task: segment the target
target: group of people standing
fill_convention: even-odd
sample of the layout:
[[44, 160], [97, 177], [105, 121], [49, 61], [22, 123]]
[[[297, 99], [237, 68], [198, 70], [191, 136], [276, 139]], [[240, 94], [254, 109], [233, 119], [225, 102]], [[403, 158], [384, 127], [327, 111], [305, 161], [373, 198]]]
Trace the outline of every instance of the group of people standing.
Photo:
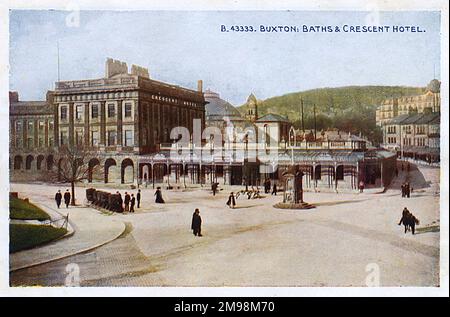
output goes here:
[[69, 206], [71, 199], [71, 194], [68, 188], [62, 196], [61, 189], [60, 191], [59, 189], [55, 195], [55, 199], [57, 206], [57, 208], [60, 208], [62, 201], [63, 197], [64, 198], [64, 202], [66, 206], [66, 208], [69, 208]]
[[123, 212], [130, 212], [134, 213], [135, 211], [135, 206], [137, 201], [137, 208], [140, 208], [141, 195], [141, 191], [139, 188], [136, 197], [133, 193], [129, 194], [128, 192], [125, 192], [123, 200], [121, 194], [118, 190], [116, 193], [119, 197], [119, 203], [122, 208]]
[[410, 186], [409, 182], [406, 182], [402, 184], [401, 187], [402, 198], [410, 198], [411, 193], [413, 190], [414, 189]]

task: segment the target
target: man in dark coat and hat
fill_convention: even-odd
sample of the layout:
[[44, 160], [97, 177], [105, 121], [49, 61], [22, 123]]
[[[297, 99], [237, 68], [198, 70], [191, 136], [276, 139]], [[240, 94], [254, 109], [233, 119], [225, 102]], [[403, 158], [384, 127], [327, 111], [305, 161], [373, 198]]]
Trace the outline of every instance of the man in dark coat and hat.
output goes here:
[[129, 205], [131, 197], [130, 196], [126, 191], [125, 193], [124, 200], [125, 210], [123, 211], [127, 211], [125, 212], [129, 211]]
[[198, 207], [193, 214], [191, 228], [193, 231], [194, 236], [197, 236], [202, 237], [201, 231], [201, 227], [202, 221]]
[[133, 213], [135, 212], [134, 208], [135, 204], [135, 199], [134, 194], [131, 194], [130, 205], [130, 212], [134, 212]]
[[275, 195], [276, 197], [277, 193], [277, 185], [275, 182], [273, 186], [273, 190], [271, 194], [271, 195]]
[[139, 188], [136, 196], [137, 204], [137, 208], [140, 208], [141, 195], [141, 191]]
[[58, 208], [60, 208], [61, 203], [62, 199], [62, 195], [60, 190], [58, 190], [58, 191], [55, 195], [55, 200]]
[[119, 208], [118, 212], [123, 212], [123, 200], [121, 195], [119, 191], [118, 191], [116, 193], [118, 196], [119, 201], [118, 199]]
[[217, 192], [219, 183], [216, 182], [211, 185], [213, 194], [214, 197], [216, 193]]
[[69, 189], [67, 189], [64, 195], [64, 201], [67, 209], [68, 208], [69, 208], [70, 201], [71, 199], [71, 195], [69, 191]]

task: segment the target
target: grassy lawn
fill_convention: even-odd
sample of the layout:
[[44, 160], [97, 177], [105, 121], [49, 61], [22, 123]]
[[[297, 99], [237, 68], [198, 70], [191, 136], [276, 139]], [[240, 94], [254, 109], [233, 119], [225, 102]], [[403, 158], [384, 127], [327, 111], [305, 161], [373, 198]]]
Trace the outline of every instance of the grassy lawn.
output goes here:
[[39, 245], [49, 242], [58, 238], [66, 234], [67, 230], [64, 228], [56, 228], [49, 225], [18, 224], [9, 224], [10, 236], [10, 253], [26, 249], [32, 248]]
[[10, 196], [10, 219], [31, 220], [37, 220], [41, 221], [50, 219], [50, 216], [41, 209], [34, 205], [30, 203], [20, 199]]

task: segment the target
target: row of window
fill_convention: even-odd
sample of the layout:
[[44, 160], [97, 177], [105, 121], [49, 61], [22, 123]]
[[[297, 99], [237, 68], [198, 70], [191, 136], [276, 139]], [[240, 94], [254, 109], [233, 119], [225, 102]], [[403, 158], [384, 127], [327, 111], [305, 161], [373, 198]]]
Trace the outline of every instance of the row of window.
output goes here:
[[91, 94], [87, 95], [67, 96], [55, 96], [55, 100], [58, 102], [75, 101], [90, 100], [107, 99], [111, 99], [128, 98], [137, 97], [137, 92], [122, 92], [120, 93], [107, 93]]
[[388, 126], [387, 131], [387, 133], [391, 134], [395, 134], [396, 132], [396, 126]]
[[387, 139], [387, 143], [392, 144], [396, 144], [397, 142], [397, 138], [395, 137], [388, 137]]
[[[403, 145], [410, 146], [427, 146], [427, 139], [425, 138], [416, 138], [415, 140], [412, 138], [404, 138], [403, 141]], [[388, 138], [388, 143], [397, 143], [396, 140], [396, 138]]]
[[426, 146], [426, 139], [424, 138], [417, 138], [416, 141], [417, 144], [415, 145], [420, 146]]
[[[115, 118], [117, 114], [116, 107], [115, 103], [108, 103], [106, 107], [107, 107], [107, 118]], [[84, 111], [84, 105], [75, 105], [75, 119], [79, 121], [83, 119]], [[132, 103], [124, 103], [124, 118], [132, 118]], [[100, 113], [98, 104], [91, 104], [91, 119], [97, 119]], [[67, 120], [68, 116], [68, 106], [64, 105], [60, 107], [60, 118], [62, 121]]]
[[[15, 129], [17, 133], [23, 131], [23, 128], [24, 122], [20, 120], [16, 121], [15, 122]], [[27, 126], [27, 131], [29, 132], [33, 132], [35, 127], [34, 121], [26, 121], [25, 125]], [[45, 122], [39, 119], [38, 124], [39, 133], [44, 133], [45, 129]], [[53, 131], [53, 127], [54, 127], [53, 121], [48, 121], [48, 127], [49, 131]]]
[[[25, 147], [31, 149], [36, 147], [34, 141], [35, 141], [33, 137], [28, 137], [24, 145], [23, 138], [19, 137], [16, 137], [15, 140], [15, 144], [14, 144], [16, 148], [21, 148]], [[40, 148], [46, 147], [45, 142], [45, 138], [43, 137], [38, 137], [38, 142], [37, 146]], [[53, 147], [54, 145], [53, 141], [53, 137], [49, 137], [48, 140], [48, 147]]]
[[434, 95], [420, 95], [422, 96], [405, 97], [399, 98], [398, 101], [401, 102], [415, 102], [426, 101], [434, 98]]
[[[107, 146], [113, 146], [118, 145], [117, 131], [111, 130], [106, 132], [106, 140]], [[134, 146], [133, 135], [133, 130], [125, 130], [124, 135], [123, 146]], [[100, 143], [100, 133], [97, 131], [91, 131], [90, 140], [90, 146], [98, 146]], [[85, 137], [83, 131], [75, 131], [75, 144], [80, 146], [85, 144]], [[67, 131], [60, 131], [60, 145], [64, 145], [68, 144], [68, 135]]]

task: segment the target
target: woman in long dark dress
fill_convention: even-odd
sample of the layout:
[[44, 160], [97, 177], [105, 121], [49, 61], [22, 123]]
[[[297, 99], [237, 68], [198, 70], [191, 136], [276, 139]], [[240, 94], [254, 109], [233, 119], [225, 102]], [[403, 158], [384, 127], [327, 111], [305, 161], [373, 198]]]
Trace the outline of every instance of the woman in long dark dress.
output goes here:
[[234, 209], [234, 208], [236, 204], [234, 194], [232, 191], [229, 196], [228, 200], [226, 204], [231, 208]]
[[201, 232], [201, 228], [202, 220], [200, 215], [199, 209], [195, 209], [195, 211], [192, 218], [192, 223], [191, 228], [193, 231], [194, 236], [198, 236], [200, 237], [202, 236]]
[[156, 196], [155, 202], [158, 203], [165, 203], [164, 199], [162, 197], [161, 187], [157, 187], [157, 189], [154, 195]]

